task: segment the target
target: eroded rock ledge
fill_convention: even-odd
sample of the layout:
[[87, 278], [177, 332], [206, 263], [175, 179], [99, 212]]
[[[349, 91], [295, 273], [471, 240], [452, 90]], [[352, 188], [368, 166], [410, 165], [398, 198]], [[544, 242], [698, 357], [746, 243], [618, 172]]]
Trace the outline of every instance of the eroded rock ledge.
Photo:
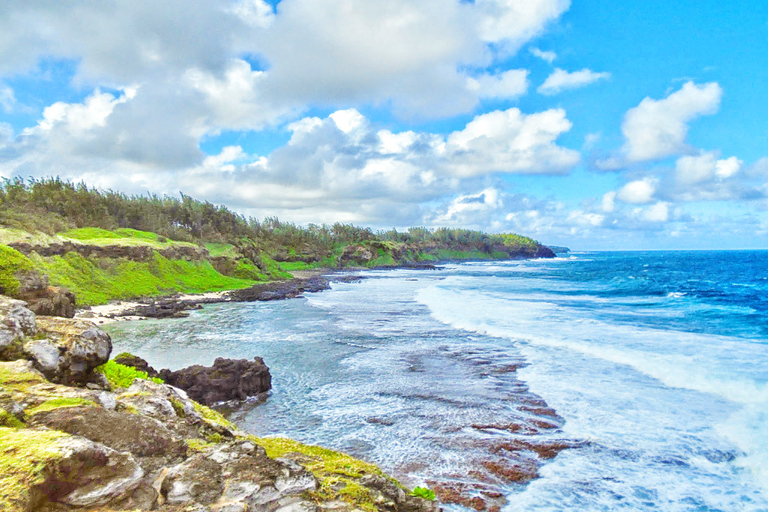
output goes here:
[[41, 512], [139, 510], [213, 512], [255, 511], [266, 512], [353, 512], [437, 512], [437, 503], [414, 497], [376, 467], [339, 453], [278, 438], [256, 438], [238, 429], [219, 414], [189, 398], [186, 392], [167, 384], [136, 378], [128, 388], [118, 388], [93, 369], [107, 360], [112, 347], [108, 336], [90, 322], [36, 317], [23, 303], [0, 296], [0, 393], [0, 510], [11, 512]]

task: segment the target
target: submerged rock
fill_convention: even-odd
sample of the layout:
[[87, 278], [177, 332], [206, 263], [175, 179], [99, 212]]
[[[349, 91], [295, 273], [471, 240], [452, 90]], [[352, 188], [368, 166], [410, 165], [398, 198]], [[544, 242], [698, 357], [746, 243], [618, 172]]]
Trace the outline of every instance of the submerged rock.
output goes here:
[[164, 369], [159, 372], [160, 377], [168, 383], [186, 391], [192, 399], [204, 404], [209, 405], [232, 400], [244, 400], [250, 396], [254, 396], [267, 391], [271, 389], [271, 375], [262, 358], [256, 357], [251, 361], [244, 359], [235, 360], [233, 359], [217, 358], [212, 367], [196, 365], [176, 371], [172, 371]]

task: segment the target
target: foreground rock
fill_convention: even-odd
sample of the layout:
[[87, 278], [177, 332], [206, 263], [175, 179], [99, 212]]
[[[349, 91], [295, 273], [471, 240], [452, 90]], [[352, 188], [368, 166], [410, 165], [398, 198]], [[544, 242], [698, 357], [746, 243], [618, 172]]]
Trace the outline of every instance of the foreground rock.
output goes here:
[[271, 377], [269, 369], [261, 358], [255, 357], [253, 361], [243, 359], [237, 360], [221, 358], [217, 358], [212, 367], [196, 365], [176, 371], [161, 370], [158, 375], [167, 383], [185, 390], [191, 398], [206, 405], [213, 405], [217, 403], [233, 400], [244, 400], [250, 396], [254, 396], [267, 391], [271, 390]]
[[96, 367], [106, 362], [112, 349], [111, 340], [107, 334], [90, 322], [65, 318], [42, 316], [38, 318], [27, 308], [24, 302], [0, 296], [0, 360], [29, 359], [50, 381], [66, 384], [85, 384], [90, 382], [98, 386], [103, 380], [91, 371]]
[[[89, 322], [37, 317], [20, 302], [0, 297], [0, 329], [4, 358], [19, 357], [0, 365], [0, 510], [11, 512], [44, 512], [140, 510], [213, 512], [246, 511], [275, 512], [351, 512], [361, 510], [372, 512], [437, 512], [437, 504], [412, 496], [374, 466], [333, 451], [278, 438], [256, 438], [241, 431], [216, 412], [196, 402], [178, 387], [136, 378], [127, 390], [108, 383], [97, 389], [92, 364], [111, 349], [108, 337]], [[258, 362], [245, 361], [244, 369], [256, 364], [252, 381], [265, 381]], [[44, 340], [57, 350], [41, 348], [35, 356], [27, 347]], [[52, 382], [39, 369], [47, 356], [49, 373], [59, 382]], [[88, 388], [62, 384], [88, 383]]]

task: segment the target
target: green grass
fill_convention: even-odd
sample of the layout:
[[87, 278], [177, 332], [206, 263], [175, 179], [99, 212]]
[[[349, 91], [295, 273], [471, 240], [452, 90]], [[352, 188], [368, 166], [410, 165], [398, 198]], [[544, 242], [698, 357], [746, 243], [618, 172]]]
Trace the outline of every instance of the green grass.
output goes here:
[[260, 259], [261, 259], [259, 267], [263, 269], [263, 271], [273, 279], [291, 279], [294, 277], [289, 273], [284, 271], [278, 263], [264, 253], [260, 253]]
[[97, 405], [95, 402], [81, 398], [69, 397], [63, 397], [61, 398], [56, 398], [48, 400], [37, 406], [29, 409], [25, 411], [28, 416], [31, 416], [38, 413], [66, 407], [93, 406]]
[[0, 427], [22, 428], [26, 425], [20, 421], [13, 415], [9, 413], [4, 409], [0, 407]]
[[278, 264], [281, 269], [286, 272], [299, 271], [311, 269], [319, 267], [317, 262], [309, 264], [300, 260], [295, 262], [279, 262]]
[[436, 249], [434, 252], [438, 260], [487, 260], [493, 258], [490, 254], [477, 250], [466, 251], [446, 249]]
[[154, 296], [171, 294], [176, 292], [187, 293], [200, 293], [245, 288], [254, 285], [254, 280], [250, 280], [224, 276], [219, 273], [206, 261], [193, 262], [181, 260], [170, 260], [155, 252], [152, 261], [140, 262], [124, 259], [88, 259], [77, 253], [71, 252], [64, 255], [44, 258], [34, 254], [31, 259], [37, 268], [48, 275], [53, 285], [66, 287], [76, 294], [79, 304], [86, 305], [103, 304], [115, 299], [128, 299], [143, 296]]
[[20, 284], [14, 274], [20, 271], [29, 270], [33, 268], [32, 262], [20, 252], [5, 245], [0, 245], [0, 293], [11, 296], [15, 296], [18, 292]]
[[235, 259], [241, 258], [242, 256], [237, 250], [234, 245], [225, 243], [206, 243], [204, 247], [208, 250], [211, 257], [217, 257], [226, 256]]
[[113, 388], [129, 388], [136, 378], [148, 380], [157, 383], [164, 383], [160, 378], [150, 378], [147, 373], [128, 366], [117, 363], [112, 359], [106, 363], [95, 368], [96, 372], [103, 373]]
[[106, 246], [112, 245], [127, 246], [148, 246], [157, 249], [164, 249], [175, 246], [198, 247], [194, 244], [186, 242], [172, 241], [165, 238], [154, 233], [127, 228], [123, 228], [112, 231], [100, 228], [89, 227], [73, 229], [57, 234], [56, 238], [60, 241], [72, 241], [91, 245]]
[[83, 241], [89, 241], [99, 239], [116, 239], [123, 238], [123, 236], [104, 229], [92, 227], [85, 228], [80, 228], [69, 230], [58, 235], [67, 238]]

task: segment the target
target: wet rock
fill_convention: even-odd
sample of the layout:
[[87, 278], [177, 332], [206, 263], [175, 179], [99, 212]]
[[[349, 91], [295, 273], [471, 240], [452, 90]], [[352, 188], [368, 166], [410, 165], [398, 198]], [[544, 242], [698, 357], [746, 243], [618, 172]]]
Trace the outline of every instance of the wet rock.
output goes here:
[[169, 384], [182, 389], [186, 391], [192, 399], [207, 405], [211, 405], [221, 402], [233, 400], [245, 400], [248, 396], [253, 396], [271, 389], [271, 377], [269, 369], [261, 358], [255, 356], [254, 361], [217, 358], [212, 367], [207, 367], [196, 365], [176, 371], [160, 370], [160, 377]]

